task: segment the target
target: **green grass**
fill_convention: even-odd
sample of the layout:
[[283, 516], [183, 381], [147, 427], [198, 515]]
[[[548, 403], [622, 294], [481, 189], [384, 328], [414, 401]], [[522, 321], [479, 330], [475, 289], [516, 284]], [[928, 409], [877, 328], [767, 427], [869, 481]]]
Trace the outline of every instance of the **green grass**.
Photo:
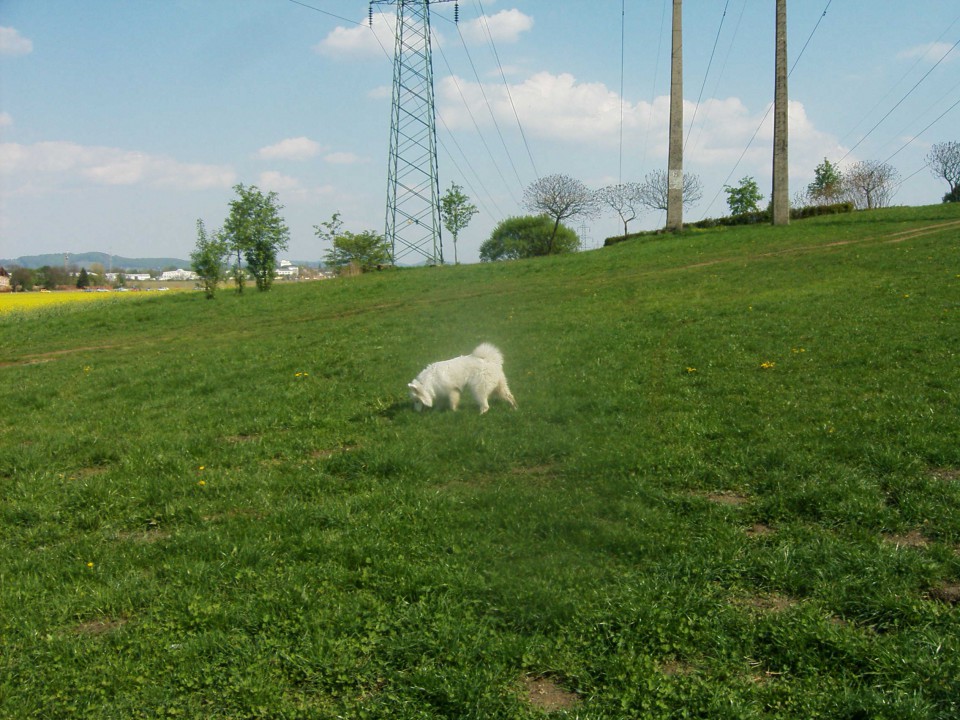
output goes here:
[[[538, 718], [551, 713], [584, 718], [955, 718], [960, 710], [960, 207], [943, 205], [809, 219], [784, 227], [714, 229], [633, 242], [574, 256], [502, 264], [405, 270], [204, 300], [200, 293], [2, 316], [0, 354], [0, 717]], [[488, 414], [412, 411], [404, 385], [428, 362], [468, 351], [483, 340], [500, 345], [519, 411], [496, 402]]]

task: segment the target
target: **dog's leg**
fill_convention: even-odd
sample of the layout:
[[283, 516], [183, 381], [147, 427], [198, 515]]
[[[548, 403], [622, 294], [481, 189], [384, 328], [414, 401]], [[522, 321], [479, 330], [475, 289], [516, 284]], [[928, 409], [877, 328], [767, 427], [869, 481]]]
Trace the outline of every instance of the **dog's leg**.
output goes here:
[[510, 404], [513, 409], [517, 409], [517, 404], [508, 387], [506, 380], [501, 380], [497, 388], [497, 395]]
[[452, 412], [457, 410], [460, 398], [460, 394], [459, 390], [455, 389], [451, 389], [449, 393], [449, 401]]

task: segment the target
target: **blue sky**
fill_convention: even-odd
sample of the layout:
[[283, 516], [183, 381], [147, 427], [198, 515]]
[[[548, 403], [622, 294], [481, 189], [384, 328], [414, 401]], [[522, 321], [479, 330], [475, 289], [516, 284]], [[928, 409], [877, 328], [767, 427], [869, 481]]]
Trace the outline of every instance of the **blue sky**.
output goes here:
[[[326, 250], [312, 229], [338, 211], [347, 229], [384, 231], [394, 5], [376, 4], [371, 30], [366, 0], [0, 0], [0, 258], [41, 253], [102, 251], [124, 256], [187, 257], [195, 244], [198, 217], [211, 229], [222, 225], [236, 182], [277, 192], [292, 235], [287, 258], [316, 261]], [[481, 210], [459, 240], [460, 261], [476, 262], [480, 245], [501, 218], [522, 214], [522, 189], [540, 176], [561, 172], [596, 188], [666, 167], [670, 37], [670, 0], [462, 0], [458, 27], [452, 1], [432, 6], [441, 188], [459, 182]], [[901, 173], [895, 204], [933, 204], [949, 189], [923, 166], [932, 143], [960, 140], [960, 6], [952, 1], [789, 0], [787, 13], [790, 80], [790, 195], [810, 182], [819, 161], [887, 161]], [[773, 120], [762, 120], [773, 97], [774, 0], [687, 0], [684, 5], [685, 170], [701, 176], [704, 200], [684, 214], [687, 221], [726, 214], [724, 185], [752, 175], [769, 196]], [[620, 230], [618, 218], [608, 214], [585, 223], [573, 222], [589, 249]], [[648, 213], [630, 226], [633, 230], [663, 225], [662, 214]]]

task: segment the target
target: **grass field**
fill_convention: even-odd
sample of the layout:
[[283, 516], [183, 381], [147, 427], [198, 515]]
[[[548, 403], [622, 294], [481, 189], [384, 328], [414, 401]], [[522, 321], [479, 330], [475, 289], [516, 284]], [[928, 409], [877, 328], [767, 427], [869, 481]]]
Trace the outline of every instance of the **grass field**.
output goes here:
[[[0, 316], [0, 542], [0, 718], [167, 718], [957, 718], [960, 709], [960, 205], [946, 205], [800, 220], [787, 228], [753, 227], [687, 232], [570, 256], [501, 264], [413, 269], [206, 299], [200, 293], [150, 294], [134, 302], [65, 306]], [[468, 401], [459, 412], [413, 412], [404, 385], [428, 362], [468, 352], [482, 340], [499, 345], [519, 411], [498, 402], [482, 417]]]

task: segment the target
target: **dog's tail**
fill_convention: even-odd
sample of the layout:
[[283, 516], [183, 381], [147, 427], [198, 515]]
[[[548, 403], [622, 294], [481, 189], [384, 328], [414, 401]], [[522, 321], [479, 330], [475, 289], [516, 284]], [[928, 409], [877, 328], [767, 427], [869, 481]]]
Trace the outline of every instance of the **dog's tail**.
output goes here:
[[503, 356], [499, 349], [490, 343], [483, 343], [473, 350], [472, 355], [474, 356], [499, 365], [502, 365], [503, 361]]

